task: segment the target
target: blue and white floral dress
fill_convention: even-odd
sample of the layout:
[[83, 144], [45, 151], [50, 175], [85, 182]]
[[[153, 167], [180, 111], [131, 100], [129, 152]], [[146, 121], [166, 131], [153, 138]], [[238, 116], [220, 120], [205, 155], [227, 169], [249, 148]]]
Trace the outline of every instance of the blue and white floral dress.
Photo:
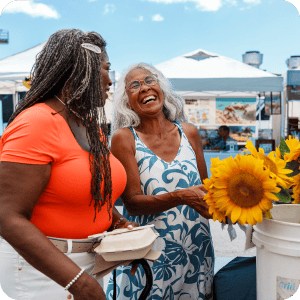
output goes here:
[[[214, 264], [214, 255], [209, 222], [189, 206], [181, 205], [158, 214], [130, 216], [124, 207], [123, 215], [131, 221], [137, 222], [142, 226], [153, 223], [159, 235], [154, 245], [153, 249], [164, 252], [155, 263], [149, 262], [153, 275], [153, 287], [147, 299], [164, 300], [203, 300], [212, 299], [212, 287]], [[136, 157], [139, 170], [142, 191], [146, 195], [157, 195], [174, 191], [196, 185], [201, 184], [195, 154], [179, 122], [173, 122], [178, 127], [181, 137], [181, 143], [176, 157], [171, 163], [167, 163], [152, 152], [139, 138], [135, 130], [130, 128], [135, 137]], [[117, 268], [117, 299], [124, 300], [137, 300], [145, 286], [146, 278], [143, 270], [140, 266], [135, 275], [130, 275], [131, 266]], [[110, 277], [107, 292], [107, 299], [112, 299], [113, 289], [113, 281]]]

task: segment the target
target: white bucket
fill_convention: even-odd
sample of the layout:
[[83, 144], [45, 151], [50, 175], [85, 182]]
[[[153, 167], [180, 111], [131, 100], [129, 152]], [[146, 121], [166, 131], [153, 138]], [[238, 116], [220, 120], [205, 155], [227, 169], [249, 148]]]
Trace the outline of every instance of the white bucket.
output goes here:
[[295, 294], [300, 284], [300, 205], [292, 204], [279, 204], [274, 206], [271, 211], [273, 218], [272, 220], [266, 219], [254, 226], [253, 241], [257, 248], [257, 261], [256, 265], [257, 269], [256, 273], [257, 277], [257, 300], [278, 300], [287, 299]]

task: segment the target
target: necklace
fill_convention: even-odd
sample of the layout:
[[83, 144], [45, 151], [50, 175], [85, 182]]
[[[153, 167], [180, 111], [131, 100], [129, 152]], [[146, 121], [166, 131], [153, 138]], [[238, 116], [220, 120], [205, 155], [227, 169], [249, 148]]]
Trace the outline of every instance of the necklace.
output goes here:
[[[83, 120], [83, 117], [82, 117], [76, 112], [70, 108], [68, 108], [75, 116], [82, 120]], [[66, 105], [58, 96], [54, 95], [54, 97], [58, 100], [66, 107]]]

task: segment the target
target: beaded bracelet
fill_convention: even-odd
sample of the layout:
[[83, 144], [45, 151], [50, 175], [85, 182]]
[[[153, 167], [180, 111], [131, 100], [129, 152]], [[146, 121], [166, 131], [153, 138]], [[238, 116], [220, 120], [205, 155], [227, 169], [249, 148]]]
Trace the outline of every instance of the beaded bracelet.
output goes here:
[[113, 227], [113, 230], [115, 230], [117, 226], [121, 223], [121, 221], [125, 220], [128, 221], [123, 217], [121, 217], [116, 223]]
[[84, 269], [80, 269], [82, 270], [78, 273], [77, 277], [76, 275], [75, 278], [63, 289], [67, 290], [74, 284], [83, 273], [85, 271]]

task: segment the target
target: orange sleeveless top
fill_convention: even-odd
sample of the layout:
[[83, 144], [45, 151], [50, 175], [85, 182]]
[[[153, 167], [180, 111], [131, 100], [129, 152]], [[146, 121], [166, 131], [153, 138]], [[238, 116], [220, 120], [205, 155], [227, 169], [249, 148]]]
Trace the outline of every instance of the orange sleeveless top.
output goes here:
[[[101, 209], [94, 222], [94, 210], [93, 203], [89, 205], [92, 199], [91, 190], [91, 175], [89, 161], [89, 153], [83, 150], [77, 142], [64, 118], [60, 114], [51, 115], [56, 112], [44, 103], [39, 103], [21, 113], [5, 130], [0, 141], [0, 161], [4, 161], [28, 164], [51, 164], [51, 175], [47, 186], [41, 195], [35, 207], [30, 221], [34, 224], [47, 236], [60, 238], [83, 239], [90, 235], [103, 232], [111, 226], [112, 218], [110, 221], [106, 203]], [[124, 190], [126, 183], [126, 172], [121, 163], [111, 154], [110, 158], [112, 185], [112, 202], [114, 203]]]

